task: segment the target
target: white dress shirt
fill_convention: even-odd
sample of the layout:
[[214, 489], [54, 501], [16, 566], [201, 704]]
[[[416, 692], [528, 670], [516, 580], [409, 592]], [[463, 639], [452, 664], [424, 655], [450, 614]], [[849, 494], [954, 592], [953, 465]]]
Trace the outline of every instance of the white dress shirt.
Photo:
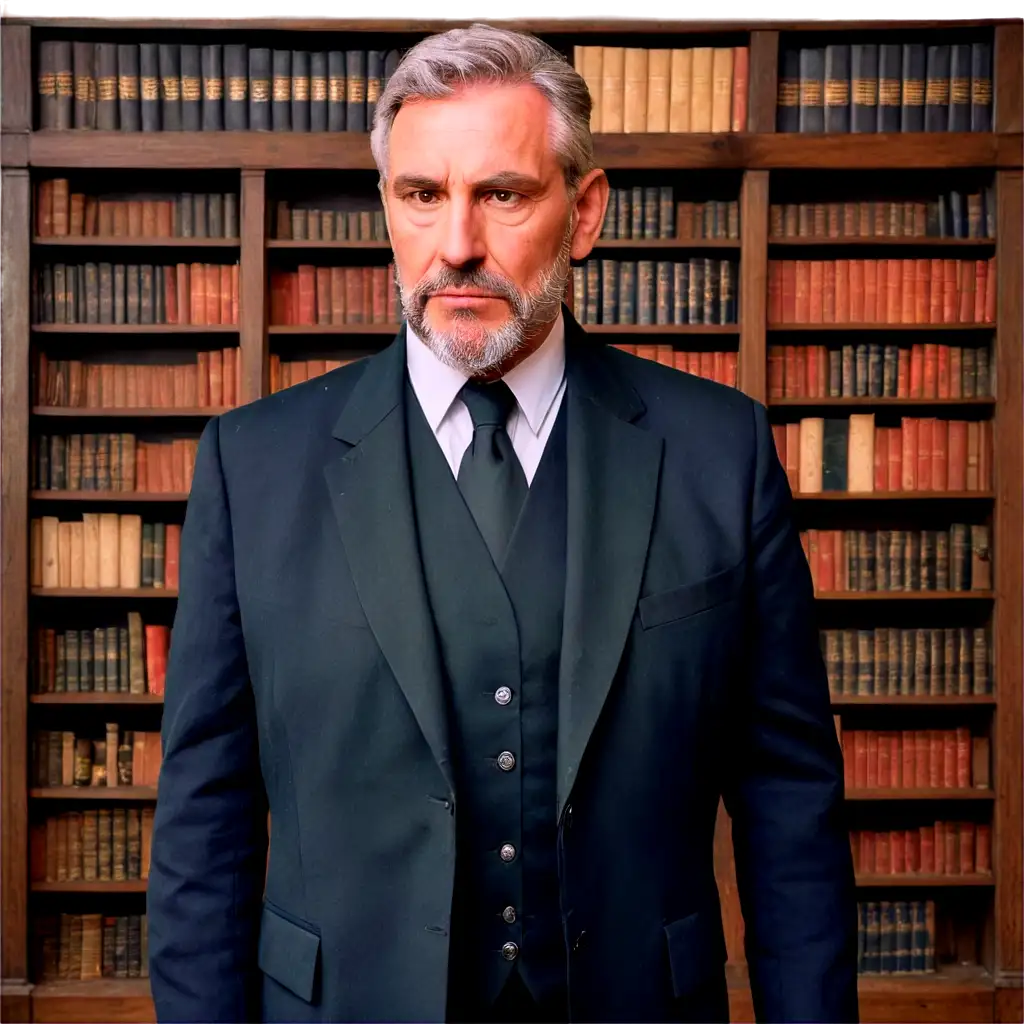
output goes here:
[[[503, 377], [516, 399], [516, 406], [509, 415], [506, 428], [529, 485], [532, 481], [560, 407], [565, 389], [565, 351], [563, 318], [561, 312], [544, 342]], [[407, 324], [407, 367], [411, 383], [422, 410], [455, 476], [473, 435], [473, 424], [468, 408], [458, 395], [469, 376], [440, 361]]]

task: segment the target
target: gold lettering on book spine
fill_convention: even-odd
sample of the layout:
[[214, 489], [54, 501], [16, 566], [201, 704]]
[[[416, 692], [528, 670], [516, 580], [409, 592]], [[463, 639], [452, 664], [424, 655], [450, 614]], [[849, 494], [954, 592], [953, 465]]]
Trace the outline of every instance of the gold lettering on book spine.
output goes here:
[[201, 95], [201, 83], [198, 76], [182, 76], [181, 81], [181, 93], [183, 101], [192, 102], [200, 101]]
[[117, 99], [117, 79], [113, 76], [97, 78], [97, 94], [99, 101], [112, 101]]
[[251, 95], [250, 97], [253, 102], [267, 102], [270, 98], [270, 83], [268, 79], [253, 79], [251, 82]]
[[169, 76], [161, 79], [161, 87], [163, 99], [172, 102], [177, 102], [180, 98], [181, 92], [180, 79], [176, 76]]
[[366, 83], [364, 79], [356, 78], [349, 78], [348, 83], [348, 102], [355, 103], [363, 102], [366, 98]]
[[852, 92], [854, 104], [858, 106], [876, 106], [878, 101], [877, 79], [854, 79]]
[[210, 101], [217, 101], [222, 99], [223, 95], [223, 81], [219, 78], [205, 78], [203, 82], [205, 100]]
[[879, 83], [879, 104], [886, 106], [899, 106], [901, 101], [901, 84], [899, 79], [882, 79]]
[[374, 103], [378, 100], [381, 88], [381, 81], [377, 78], [369, 78], [367, 81], [366, 96], [367, 102]]
[[286, 102], [291, 100], [291, 78], [287, 76], [275, 76], [273, 79], [273, 100], [276, 102]]
[[243, 102], [247, 99], [248, 89], [248, 79], [243, 76], [233, 76], [228, 79], [228, 99], [235, 102]]
[[140, 79], [142, 99], [148, 101], [157, 101], [159, 98], [159, 80], [155, 77], [146, 76]]
[[93, 79], [85, 76], [80, 76], [75, 79], [74, 95], [76, 101], [85, 102], [95, 99], [95, 84]]
[[825, 85], [825, 104], [830, 107], [845, 106], [849, 104], [850, 95], [849, 84], [848, 80], [828, 80]]
[[925, 95], [924, 80], [906, 80], [903, 84], [903, 104], [910, 106], [919, 106], [923, 105]]
[[779, 106], [793, 107], [799, 105], [799, 83], [795, 81], [786, 79], [781, 81], [779, 86], [778, 103]]
[[38, 81], [38, 90], [40, 95], [45, 96], [52, 96], [56, 94], [56, 75], [51, 72], [45, 72], [39, 74]]
[[327, 78], [320, 76], [310, 78], [311, 98], [314, 102], [321, 102], [326, 101], [328, 93], [327, 90]]
[[949, 81], [946, 79], [929, 79], [926, 84], [925, 99], [925, 105], [947, 105], [949, 101]]
[[71, 97], [73, 94], [73, 76], [71, 71], [63, 71], [56, 74], [56, 94], [60, 97]]
[[330, 102], [336, 102], [345, 103], [347, 94], [347, 79], [342, 76], [330, 77], [328, 84], [328, 96]]
[[138, 77], [125, 75], [118, 77], [118, 94], [121, 99], [131, 100], [138, 99], [139, 95], [139, 88]]
[[971, 79], [967, 78], [956, 78], [951, 80], [950, 87], [950, 92], [951, 102], [957, 104], [966, 104], [970, 102], [971, 90]]
[[979, 79], [972, 79], [971, 90], [971, 102], [975, 105], [987, 105], [991, 103], [992, 99], [992, 83], [990, 79]]
[[800, 81], [799, 92], [799, 102], [801, 106], [822, 106], [822, 82], [816, 79], [806, 79]]
[[308, 102], [309, 96], [309, 79], [304, 77], [297, 77], [292, 79], [292, 98], [297, 101], [302, 102]]

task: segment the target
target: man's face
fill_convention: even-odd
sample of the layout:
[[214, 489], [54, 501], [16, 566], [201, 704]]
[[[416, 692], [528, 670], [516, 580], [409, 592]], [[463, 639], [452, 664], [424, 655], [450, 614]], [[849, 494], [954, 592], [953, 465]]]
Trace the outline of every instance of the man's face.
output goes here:
[[445, 362], [471, 373], [489, 370], [539, 344], [558, 311], [568, 281], [573, 206], [551, 144], [549, 127], [551, 108], [547, 99], [532, 85], [474, 85], [442, 100], [412, 100], [401, 107], [391, 130], [385, 203], [405, 315], [413, 329]]

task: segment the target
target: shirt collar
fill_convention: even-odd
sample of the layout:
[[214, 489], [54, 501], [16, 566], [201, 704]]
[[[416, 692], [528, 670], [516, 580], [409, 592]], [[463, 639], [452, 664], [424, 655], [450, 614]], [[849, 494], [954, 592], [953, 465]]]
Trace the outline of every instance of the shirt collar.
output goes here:
[[[516, 399], [531, 430], [538, 435], [560, 389], [565, 370], [565, 335], [563, 315], [561, 311], [544, 342], [503, 377]], [[432, 430], [436, 431], [468, 377], [465, 373], [451, 367], [439, 360], [407, 323], [407, 369], [424, 414]]]

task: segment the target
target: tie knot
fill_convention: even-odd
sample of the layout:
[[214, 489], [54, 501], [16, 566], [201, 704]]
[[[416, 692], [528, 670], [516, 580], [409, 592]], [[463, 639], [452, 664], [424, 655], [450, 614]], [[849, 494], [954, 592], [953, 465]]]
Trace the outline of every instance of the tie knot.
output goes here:
[[489, 383], [472, 380], [468, 380], [460, 392], [460, 396], [469, 410], [475, 429], [484, 426], [505, 427], [509, 415], [516, 404], [516, 398], [506, 383], [502, 380]]

